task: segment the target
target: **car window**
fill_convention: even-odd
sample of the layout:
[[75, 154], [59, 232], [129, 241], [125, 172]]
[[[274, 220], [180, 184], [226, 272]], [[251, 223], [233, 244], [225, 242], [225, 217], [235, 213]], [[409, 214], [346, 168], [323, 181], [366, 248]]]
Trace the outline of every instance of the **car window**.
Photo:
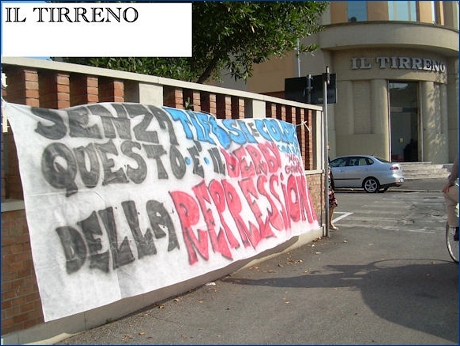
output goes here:
[[339, 158], [335, 159], [330, 162], [330, 166], [333, 167], [342, 167], [346, 165], [346, 158]]
[[369, 164], [366, 158], [365, 157], [361, 157], [360, 159], [359, 157], [359, 164], [360, 166], [364, 166], [369, 165]]
[[331, 161], [330, 164], [331, 167], [343, 167], [348, 166], [346, 167], [359, 166], [366, 166], [371, 165], [375, 162], [372, 158], [364, 157], [344, 157], [340, 158], [337, 158]]
[[349, 159], [347, 163], [347, 166], [358, 166], [360, 165], [359, 160], [359, 158], [355, 157], [353, 157]]
[[372, 165], [374, 162], [374, 160], [368, 157], [360, 157], [359, 159], [358, 157], [359, 163], [360, 166], [365, 166]]

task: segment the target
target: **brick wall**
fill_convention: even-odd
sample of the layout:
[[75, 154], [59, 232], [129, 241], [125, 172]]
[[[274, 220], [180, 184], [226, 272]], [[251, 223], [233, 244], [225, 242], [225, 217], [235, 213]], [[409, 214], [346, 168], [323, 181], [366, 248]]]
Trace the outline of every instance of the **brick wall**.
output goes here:
[[[59, 109], [81, 104], [100, 102], [138, 102], [134, 100], [125, 99], [125, 95], [136, 95], [135, 92], [126, 93], [127, 86], [136, 86], [134, 82], [53, 70], [27, 68], [20, 66], [7, 65], [2, 68], [7, 77], [7, 88], [2, 90], [2, 97], [9, 102], [40, 107]], [[36, 278], [33, 265], [29, 234], [24, 210], [2, 211], [2, 335], [29, 328], [44, 322]], [[245, 99], [238, 97], [187, 89], [164, 85], [163, 90], [163, 105], [183, 109], [187, 108], [216, 114], [217, 118], [240, 119], [245, 118]], [[2, 203], [14, 200], [23, 200], [23, 194], [14, 139], [10, 130], [2, 133]], [[266, 102], [267, 117], [281, 119], [298, 124], [306, 120], [311, 125], [313, 120], [311, 110]], [[302, 126], [297, 128], [306, 170], [313, 169], [313, 135]], [[308, 185], [319, 219], [321, 219], [322, 201], [322, 174], [314, 174], [307, 177]]]
[[20, 178], [18, 158], [16, 154], [16, 148], [12, 133], [11, 132], [7, 133], [2, 133], [2, 185], [2, 202], [7, 199], [16, 199], [23, 200], [23, 193], [22, 186]]
[[[20, 210], [2, 211], [2, 331], [2, 335], [29, 328], [44, 322], [37, 282], [34, 270], [28, 228], [24, 209]], [[2, 132], [2, 203], [8, 202], [12, 200], [23, 200], [23, 192], [20, 178], [17, 154], [12, 131]], [[40, 106], [39, 81], [37, 70], [15, 69], [8, 72], [8, 87], [2, 90], [2, 97], [9, 102], [36, 106]], [[41, 84], [47, 86], [42, 89], [41, 99], [45, 106], [54, 108], [50, 97], [53, 93], [54, 84], [49, 82], [49, 78], [43, 78]]]
[[25, 329], [44, 322], [43, 318], [39, 293], [33, 265], [29, 235], [24, 209], [2, 213], [2, 312], [2, 335], [15, 331]]
[[323, 208], [324, 206], [324, 191], [325, 187], [324, 180], [324, 174], [310, 174], [306, 177], [307, 179], [308, 189], [312, 198], [313, 205], [315, 210], [317, 214], [318, 221], [320, 225], [324, 223], [324, 219], [325, 217]]

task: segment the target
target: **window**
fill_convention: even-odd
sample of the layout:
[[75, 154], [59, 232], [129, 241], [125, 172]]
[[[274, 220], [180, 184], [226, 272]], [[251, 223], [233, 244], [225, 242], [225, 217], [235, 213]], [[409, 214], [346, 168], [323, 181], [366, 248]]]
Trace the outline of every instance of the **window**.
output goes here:
[[402, 21], [417, 21], [416, 10], [416, 1], [388, 1], [389, 20]]
[[[433, 24], [443, 25], [445, 24], [444, 22], [442, 13], [443, 13], [444, 6], [443, 2], [437, 1], [431, 1], [432, 20]], [[457, 1], [457, 6], [454, 7], [457, 9], [457, 15], [453, 18], [458, 18], [458, 3]]]
[[348, 158], [344, 157], [346, 158], [338, 158], [331, 161], [330, 166], [333, 167], [342, 167], [346, 166], [346, 161], [347, 163]]
[[351, 1], [347, 2], [347, 7], [348, 21], [351, 22], [362, 21], [366, 21], [367, 19], [367, 2], [365, 1]]
[[437, 7], [434, 1], [431, 1], [432, 20], [432, 21], [434, 24], [438, 23], [437, 17], [438, 19], [437, 11]]
[[366, 158], [362, 157], [360, 158], [359, 159], [359, 164], [360, 166], [364, 166], [369, 165], [368, 160]]
[[347, 162], [346, 166], [366, 166], [372, 164], [372, 162], [369, 162], [370, 160], [364, 157], [351, 157]]

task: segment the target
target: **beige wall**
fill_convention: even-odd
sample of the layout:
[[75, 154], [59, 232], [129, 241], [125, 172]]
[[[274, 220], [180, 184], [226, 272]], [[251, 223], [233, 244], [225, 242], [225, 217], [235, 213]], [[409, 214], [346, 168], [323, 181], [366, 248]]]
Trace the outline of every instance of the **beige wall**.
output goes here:
[[433, 23], [432, 14], [432, 8], [431, 1], [417, 1], [416, 6], [419, 21], [422, 22], [429, 23]]
[[375, 1], [370, 1], [372, 2], [367, 2], [368, 20], [371, 21], [376, 21], [387, 20], [389, 19], [388, 12], [388, 4], [387, 2]]
[[343, 23], [348, 21], [347, 16], [347, 2], [345, 1], [333, 1], [330, 3], [331, 23], [334, 24], [339, 23]]
[[255, 77], [250, 79], [247, 84], [249, 90], [258, 90], [259, 93], [269, 93], [284, 90], [284, 79], [286, 78], [297, 77], [296, 68], [296, 54], [292, 52], [281, 58], [273, 58], [268, 62], [260, 64], [254, 66], [253, 74]]
[[403, 22], [358, 22], [354, 23], [332, 25], [319, 34], [319, 43], [322, 50], [333, 50], [356, 49], [366, 47], [370, 48], [379, 47], [388, 47], [415, 48], [428, 50], [450, 56], [458, 56], [458, 31], [453, 30], [434, 25]]

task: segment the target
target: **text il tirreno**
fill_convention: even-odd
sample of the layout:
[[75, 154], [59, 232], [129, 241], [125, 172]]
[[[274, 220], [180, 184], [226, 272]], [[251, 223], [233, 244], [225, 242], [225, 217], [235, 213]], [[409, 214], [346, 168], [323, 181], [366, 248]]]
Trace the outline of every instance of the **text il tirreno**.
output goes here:
[[[113, 8], [109, 7], [71, 7], [69, 8], [60, 6], [62, 7], [34, 7], [32, 11], [34, 15], [34, 20], [38, 23], [96, 23], [110, 22], [108, 23], [118, 22], [131, 23], [136, 22], [139, 17], [138, 11], [133, 7], [128, 7], [124, 8], [120, 7]], [[15, 23], [26, 22], [28, 18], [21, 12], [19, 7], [6, 7], [5, 10], [6, 23]]]
[[444, 62], [439, 61], [432, 59], [412, 57], [403, 57], [393, 56], [389, 57], [382, 56], [378, 57], [375, 57], [375, 59], [365, 57], [355, 58], [351, 58], [351, 70], [364, 69], [369, 69], [373, 68], [373, 62], [375, 62], [375, 65], [381, 69], [387, 69], [385, 68], [396, 69], [403, 69], [420, 70], [443, 73], [446, 72], [446, 66]]

